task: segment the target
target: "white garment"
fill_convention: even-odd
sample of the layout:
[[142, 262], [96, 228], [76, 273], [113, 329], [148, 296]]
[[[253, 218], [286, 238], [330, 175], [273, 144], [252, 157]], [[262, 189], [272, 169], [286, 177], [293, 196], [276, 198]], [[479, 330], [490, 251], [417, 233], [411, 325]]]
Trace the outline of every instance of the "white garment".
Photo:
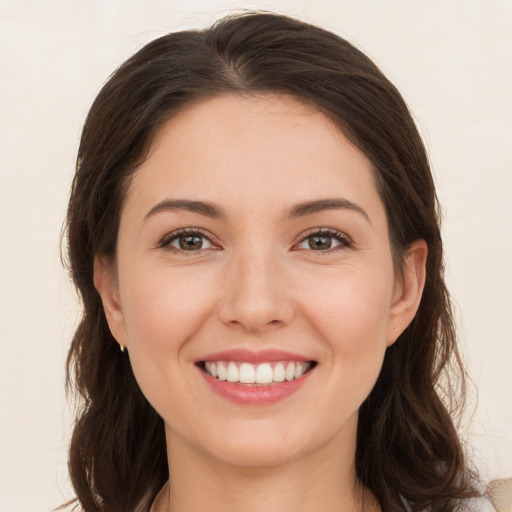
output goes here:
[[468, 500], [468, 505], [467, 512], [496, 512], [496, 510], [493, 506], [490, 500], [485, 496], [481, 498]]

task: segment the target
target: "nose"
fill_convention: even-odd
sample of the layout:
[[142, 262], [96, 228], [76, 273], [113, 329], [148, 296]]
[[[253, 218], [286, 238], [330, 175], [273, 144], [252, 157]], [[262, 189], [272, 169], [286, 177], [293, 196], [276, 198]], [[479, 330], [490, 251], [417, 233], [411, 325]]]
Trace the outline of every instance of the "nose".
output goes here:
[[222, 289], [224, 293], [219, 305], [218, 316], [222, 322], [232, 327], [236, 327], [250, 333], [262, 333], [270, 331], [289, 323], [293, 316], [293, 306], [286, 283], [285, 271], [282, 267], [282, 263], [271, 253], [261, 254], [249, 254], [245, 253], [232, 258], [226, 267]]

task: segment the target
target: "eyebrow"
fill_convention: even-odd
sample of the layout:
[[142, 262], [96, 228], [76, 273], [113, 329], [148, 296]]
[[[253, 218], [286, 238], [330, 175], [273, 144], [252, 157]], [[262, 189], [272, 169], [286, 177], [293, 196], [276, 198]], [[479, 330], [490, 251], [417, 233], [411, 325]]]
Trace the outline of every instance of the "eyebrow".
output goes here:
[[[326, 210], [345, 209], [354, 211], [362, 215], [371, 224], [369, 217], [365, 210], [355, 203], [345, 198], [329, 198], [302, 202], [297, 204], [290, 208], [285, 214], [285, 218], [296, 218], [319, 213]], [[214, 203], [202, 201], [197, 201], [181, 199], [180, 200], [166, 199], [155, 205], [146, 215], [144, 219], [145, 221], [158, 213], [162, 212], [180, 210], [185, 210], [212, 218], [223, 219], [227, 218], [226, 212], [219, 206]]]
[[322, 212], [326, 210], [345, 209], [354, 211], [360, 214], [371, 224], [370, 218], [363, 208], [349, 200], [344, 198], [329, 198], [327, 199], [323, 199], [304, 202], [298, 204], [289, 209], [286, 216], [290, 218], [295, 218], [314, 214]]
[[185, 210], [205, 216], [213, 218], [219, 218], [223, 219], [227, 218], [225, 211], [219, 206], [213, 203], [201, 201], [185, 200], [177, 200], [167, 199], [160, 202], [153, 207], [151, 209], [146, 215], [144, 219], [145, 221], [156, 214], [162, 212], [180, 210]]

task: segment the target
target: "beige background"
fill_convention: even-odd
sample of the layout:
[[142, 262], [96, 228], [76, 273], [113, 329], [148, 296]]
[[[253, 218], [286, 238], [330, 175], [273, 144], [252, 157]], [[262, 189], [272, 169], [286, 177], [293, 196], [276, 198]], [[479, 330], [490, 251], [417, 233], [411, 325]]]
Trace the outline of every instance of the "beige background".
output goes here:
[[70, 429], [70, 410], [64, 394], [64, 359], [77, 314], [76, 299], [59, 262], [59, 240], [81, 127], [88, 108], [101, 85], [116, 66], [147, 41], [174, 29], [202, 26], [234, 8], [257, 7], [295, 15], [338, 32], [365, 50], [397, 85], [414, 112], [430, 152], [445, 213], [444, 231], [448, 262], [449, 282], [458, 307], [461, 338], [479, 396], [477, 411], [466, 429], [477, 462], [486, 477], [512, 477], [512, 339], [510, 329], [512, 314], [512, 180], [510, 139], [512, 131], [512, 0], [263, 0], [259, 2], [208, 0], [86, 0], [79, 2], [64, 0], [0, 0], [0, 339], [0, 512], [48, 511], [70, 496], [66, 473], [66, 447]]

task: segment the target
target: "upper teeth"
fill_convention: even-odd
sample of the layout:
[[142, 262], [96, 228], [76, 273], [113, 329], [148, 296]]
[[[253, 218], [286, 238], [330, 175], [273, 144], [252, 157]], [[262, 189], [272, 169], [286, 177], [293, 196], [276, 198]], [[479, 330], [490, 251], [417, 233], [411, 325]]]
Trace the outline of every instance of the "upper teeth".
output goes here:
[[238, 363], [221, 361], [213, 362], [209, 361], [204, 364], [205, 369], [207, 373], [220, 380], [236, 383], [251, 384], [269, 384], [276, 382], [290, 381], [303, 375], [310, 367], [312, 363], [304, 362], [288, 362], [266, 363], [255, 365], [245, 362]]

